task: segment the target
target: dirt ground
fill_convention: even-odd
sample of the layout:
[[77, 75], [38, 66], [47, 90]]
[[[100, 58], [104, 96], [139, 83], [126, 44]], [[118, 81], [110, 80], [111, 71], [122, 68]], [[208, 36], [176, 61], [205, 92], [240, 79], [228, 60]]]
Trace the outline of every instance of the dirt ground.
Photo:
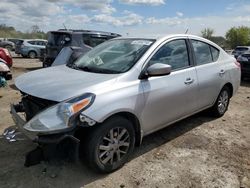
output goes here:
[[[155, 188], [166, 187], [170, 187], [181, 188], [186, 187], [229, 188], [250, 187], [250, 80], [243, 82], [236, 96], [232, 97], [228, 112], [222, 118], [214, 119], [202, 113], [191, 117], [144, 138], [142, 146], [136, 149], [130, 161], [121, 169], [113, 173], [106, 175], [97, 174], [88, 169], [85, 164], [80, 162], [72, 163], [67, 162], [53, 163], [43, 163], [28, 168], [24, 167], [24, 154], [34, 148], [35, 144], [28, 140], [20, 140], [16, 142], [8, 142], [2, 135], [0, 138], [0, 188], [29, 187], [49, 188], [60, 187], [70, 188], [91, 187], [151, 187]], [[2, 134], [5, 129], [14, 125], [9, 112], [9, 103], [16, 102], [20, 99], [20, 93], [14, 89], [13, 80], [8, 82], [9, 87], [0, 89], [0, 135]], [[25, 72], [34, 70], [41, 67], [41, 62], [37, 60], [18, 58], [14, 58], [14, 64], [12, 71], [14, 78]]]

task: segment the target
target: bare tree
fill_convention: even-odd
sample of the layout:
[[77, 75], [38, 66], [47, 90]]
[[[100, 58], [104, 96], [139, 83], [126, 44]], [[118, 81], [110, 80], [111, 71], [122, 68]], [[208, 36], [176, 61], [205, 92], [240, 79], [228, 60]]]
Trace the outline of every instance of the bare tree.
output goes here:
[[211, 40], [213, 36], [214, 32], [214, 30], [210, 28], [206, 28], [201, 31], [201, 36], [204, 38]]
[[31, 32], [33, 33], [37, 33], [41, 30], [40, 29], [38, 25], [35, 25], [31, 26]]

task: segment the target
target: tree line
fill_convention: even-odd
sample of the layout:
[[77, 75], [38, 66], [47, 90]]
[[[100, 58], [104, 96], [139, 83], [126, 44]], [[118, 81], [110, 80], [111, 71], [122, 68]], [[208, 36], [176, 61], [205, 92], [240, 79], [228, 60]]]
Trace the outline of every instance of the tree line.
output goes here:
[[47, 34], [44, 32], [40, 30], [39, 26], [36, 25], [32, 26], [31, 27], [28, 31], [24, 32], [18, 31], [13, 27], [12, 26], [8, 26], [5, 24], [0, 24], [0, 38], [14, 38], [31, 39], [47, 39]]
[[[229, 29], [226, 33], [225, 37], [221, 36], [214, 36], [215, 31], [211, 28], [206, 28], [202, 30], [200, 34], [201, 36], [210, 40], [216, 43], [225, 49], [233, 49], [237, 46], [250, 46], [250, 27], [242, 26], [238, 27], [233, 27]], [[33, 25], [29, 30], [25, 32], [17, 31], [14, 27], [5, 25], [6, 24], [0, 24], [0, 38], [13, 38], [34, 39], [34, 38], [41, 39], [47, 39], [47, 33], [43, 32], [37, 25]]]
[[215, 31], [214, 30], [210, 28], [206, 28], [201, 31], [201, 36], [210, 40], [216, 43], [222, 47], [226, 49], [233, 49], [237, 46], [250, 46], [250, 27], [242, 26], [238, 26], [240, 27], [233, 27], [229, 29], [226, 33], [225, 37], [219, 36], [214, 36]]

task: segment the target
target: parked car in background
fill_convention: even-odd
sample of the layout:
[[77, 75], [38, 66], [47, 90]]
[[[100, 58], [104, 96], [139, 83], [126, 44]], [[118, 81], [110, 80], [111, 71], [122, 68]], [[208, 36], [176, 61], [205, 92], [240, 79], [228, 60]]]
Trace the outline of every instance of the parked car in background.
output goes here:
[[45, 48], [47, 41], [48, 40], [36, 39], [24, 39], [20, 47], [20, 54], [24, 57], [35, 58], [40, 57], [41, 53], [41, 49], [45, 49]]
[[6, 64], [9, 68], [12, 67], [13, 63], [12, 57], [8, 50], [4, 48], [0, 48], [0, 59], [4, 60], [6, 63]]
[[[111, 172], [119, 168], [127, 161], [135, 146], [140, 144], [143, 137], [200, 111], [207, 109], [216, 117], [221, 117], [227, 111], [230, 99], [238, 90], [240, 83], [240, 67], [235, 58], [227, 54], [224, 50], [214, 43], [200, 37], [188, 35], [168, 35], [161, 38], [118, 38], [107, 41], [95, 47], [77, 60], [70, 64], [41, 69], [24, 74], [17, 78], [15, 84], [22, 94], [22, 100], [18, 105], [11, 105], [12, 117], [20, 129], [31, 139], [38, 143], [41, 149], [46, 147], [46, 143], [71, 143], [70, 149], [79, 147], [72, 147], [80, 144], [80, 150], [85, 158], [87, 164], [100, 172]], [[19, 117], [18, 112], [25, 113], [26, 121]], [[69, 152], [72, 157], [74, 152]]]
[[47, 67], [51, 65], [54, 61], [56, 57], [59, 53], [63, 47], [72, 46], [79, 47], [83, 48], [94, 47], [103, 42], [110, 39], [121, 36], [121, 35], [114, 33], [100, 31], [80, 30], [69, 30], [61, 29], [57, 31], [52, 31], [48, 32], [48, 42], [46, 46], [45, 52], [42, 52], [42, 53], [44, 57], [41, 58], [43, 62], [44, 67]]
[[16, 42], [15, 47], [15, 54], [20, 55], [21, 55], [21, 46], [24, 40], [25, 39], [20, 39], [20, 40]]
[[10, 51], [14, 51], [15, 49], [15, 44], [14, 43], [3, 38], [0, 38], [0, 47], [2, 47], [8, 49]]
[[15, 48], [16, 50], [16, 45], [23, 41], [23, 39], [15, 38], [8, 38], [5, 40], [13, 42], [15, 44]]
[[236, 58], [240, 55], [246, 52], [250, 52], [250, 46], [238, 46], [233, 50], [232, 55], [234, 55], [235, 59]]
[[5, 84], [5, 80], [10, 80], [12, 79], [12, 75], [9, 68], [4, 60], [0, 58], [0, 81], [1, 79], [0, 87], [3, 86], [5, 86], [6, 82]]
[[93, 48], [88, 48], [74, 47], [68, 46], [70, 47], [64, 47], [57, 56], [55, 60], [54, 61], [51, 66], [65, 65], [68, 64], [68, 65], [73, 63], [75, 61], [80, 57]]
[[238, 56], [237, 60], [241, 65], [241, 76], [243, 80], [246, 77], [250, 77], [250, 52], [245, 52], [245, 53]]

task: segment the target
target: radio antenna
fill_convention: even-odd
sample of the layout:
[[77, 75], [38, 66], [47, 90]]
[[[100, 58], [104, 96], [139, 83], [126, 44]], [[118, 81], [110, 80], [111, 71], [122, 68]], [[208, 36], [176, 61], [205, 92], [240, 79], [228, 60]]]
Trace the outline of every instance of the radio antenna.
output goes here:
[[63, 25], [65, 29], [66, 31], [67, 29], [64, 23], [63, 24]]
[[187, 34], [189, 30], [188, 27], [185, 32], [185, 34]]

